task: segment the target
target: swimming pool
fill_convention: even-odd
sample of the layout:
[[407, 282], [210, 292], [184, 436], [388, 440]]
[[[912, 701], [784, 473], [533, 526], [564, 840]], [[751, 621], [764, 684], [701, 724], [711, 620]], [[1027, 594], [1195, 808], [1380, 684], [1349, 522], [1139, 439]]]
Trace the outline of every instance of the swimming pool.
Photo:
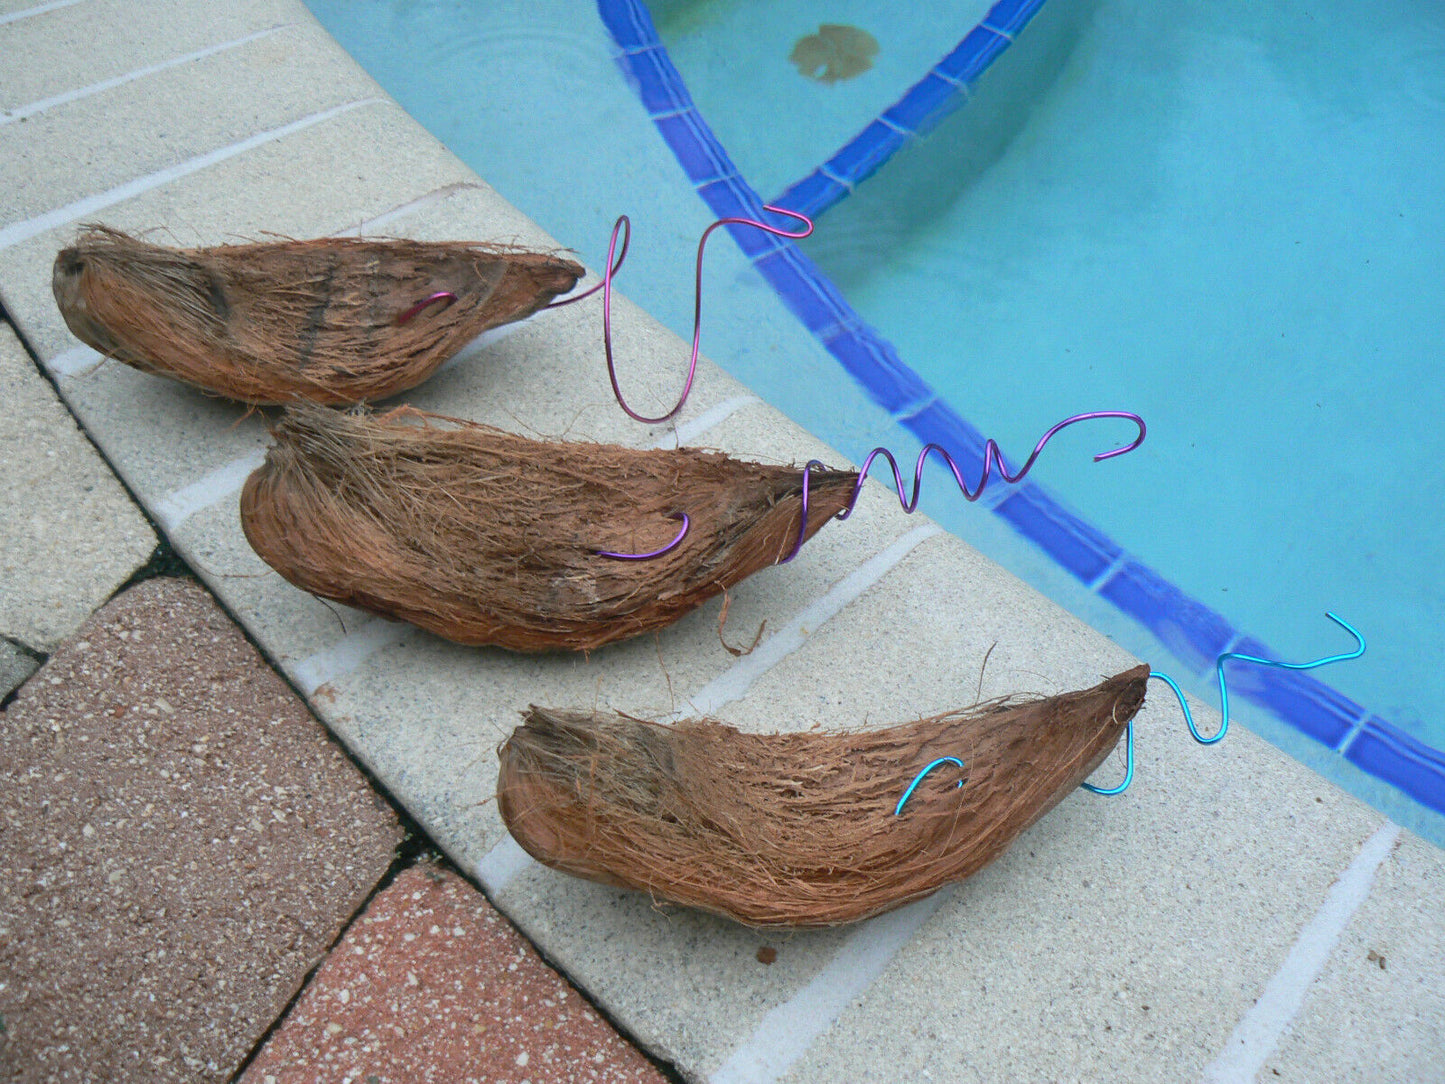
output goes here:
[[[1268, 703], [1290, 726], [1251, 714], [1250, 725], [1409, 822], [1356, 768], [1440, 809], [1445, 737], [1433, 706], [1445, 636], [1433, 463], [1440, 461], [1442, 389], [1426, 367], [1440, 352], [1441, 324], [1431, 286], [1441, 281], [1440, 116], [1445, 90], [1441, 24], [1424, 4], [1397, 5], [1363, 26], [1340, 4], [1261, 16], [1253, 7], [1052, 2], [978, 5], [933, 41], [870, 22], [870, 5], [653, 4], [605, 1], [575, 14], [605, 20], [642, 100], [702, 196], [720, 213], [761, 195], [824, 214], [803, 259], [788, 247], [741, 237], [761, 270], [840, 359], [911, 437], [967, 446], [981, 430], [1010, 449], [1025, 448], [1057, 418], [1085, 409], [1136, 409], [1152, 423], [1147, 447], [1104, 470], [1088, 464], [1089, 435], [1050, 453], [1046, 485], [991, 496], [997, 516], [977, 516], [933, 477], [925, 507], [947, 525], [1209, 699], [1213, 657], [1228, 648], [1293, 659], [1347, 648], [1323, 611], [1342, 613], [1370, 637], [1366, 659], [1311, 676], [1233, 672], [1230, 690]], [[541, 156], [511, 153], [495, 114], [522, 125], [580, 91], [566, 82], [567, 40], [529, 38], [526, 20], [460, 6], [316, 2], [313, 10], [393, 95], [507, 196], [599, 266], [604, 225], [624, 210], [650, 230], [645, 209], [609, 202], [606, 182], [579, 190], [577, 172], [549, 170]], [[858, 459], [877, 436], [819, 407], [817, 389], [753, 349], [733, 350], [723, 316], [705, 329], [705, 347], [742, 380]], [[787, 63], [793, 43], [826, 23], [864, 27], [879, 44], [867, 74], [820, 86]], [[687, 244], [673, 236], [666, 255], [630, 257], [626, 288], [685, 333], [691, 306], [656, 302], [641, 289], [654, 275], [680, 281]], [[493, 87], [508, 56], [530, 48], [551, 56], [527, 70], [549, 82], [503, 103], [469, 97], [466, 88]], [[724, 283], [707, 301], [725, 313], [747, 291]], [[715, 148], [727, 147], [739, 168], [718, 170]], [[998, 26], [966, 49], [975, 22]]]

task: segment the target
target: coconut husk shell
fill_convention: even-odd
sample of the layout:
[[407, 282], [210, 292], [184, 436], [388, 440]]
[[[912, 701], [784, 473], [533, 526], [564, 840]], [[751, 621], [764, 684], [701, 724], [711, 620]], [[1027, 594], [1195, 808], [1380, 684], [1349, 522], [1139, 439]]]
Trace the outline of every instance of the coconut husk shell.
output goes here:
[[[709, 718], [664, 725], [612, 713], [556, 711], [533, 706], [500, 750], [499, 809], [509, 831], [526, 851], [545, 865], [585, 878], [636, 890], [758, 927], [818, 927], [845, 924], [887, 911], [970, 875], [1002, 854], [1014, 839], [1078, 786], [1110, 754], [1144, 699], [1149, 667], [1141, 665], [1085, 690], [1026, 702], [1002, 701], [871, 731], [747, 734]], [[945, 755], [964, 760], [964, 770], [947, 764], [926, 775], [897, 816], [896, 803], [924, 766]]]
[[[381, 416], [297, 404], [273, 428], [275, 444], [242, 489], [240, 520], [255, 552], [291, 583], [317, 595], [411, 622], [456, 642], [531, 651], [559, 648], [586, 650], [668, 625], [707, 600], [791, 552], [800, 524], [802, 469], [758, 464], [692, 448], [644, 450], [596, 443], [539, 441], [487, 427], [405, 409]], [[851, 471], [812, 472], [807, 537], [848, 504], [857, 475]], [[597, 552], [648, 553], [667, 545], [679, 532], [678, 511], [692, 520], [683, 542], [659, 557], [618, 561]]]
[[[417, 385], [481, 331], [528, 316], [575, 285], [584, 268], [559, 256], [485, 243], [328, 238], [180, 249], [153, 245], [107, 227], [90, 226], [54, 260], [53, 291], [64, 320], [77, 337], [101, 353], [147, 372], [170, 377], [215, 394], [253, 404], [275, 404], [301, 398], [339, 406], [382, 399]], [[439, 301], [412, 313], [417, 304], [442, 291], [455, 295], [455, 301]]]

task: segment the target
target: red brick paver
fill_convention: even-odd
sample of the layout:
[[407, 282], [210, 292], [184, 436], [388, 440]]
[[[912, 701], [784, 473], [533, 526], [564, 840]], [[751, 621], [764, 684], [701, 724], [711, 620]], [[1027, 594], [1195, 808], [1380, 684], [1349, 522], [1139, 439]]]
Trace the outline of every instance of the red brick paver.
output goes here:
[[0, 720], [0, 1061], [2, 1081], [225, 1081], [235, 1070], [385, 872], [400, 836], [394, 817], [289, 688], [279, 679], [203, 589], [188, 580], [151, 580], [123, 594], [92, 617], [21, 690]]
[[466, 1084], [470, 1082], [659, 1082], [665, 1079], [548, 966], [475, 889], [455, 874], [424, 865], [406, 871], [374, 900], [318, 972], [285, 1021], [246, 1072], [242, 1084], [305, 1084], [320, 1080], [369, 1084]]

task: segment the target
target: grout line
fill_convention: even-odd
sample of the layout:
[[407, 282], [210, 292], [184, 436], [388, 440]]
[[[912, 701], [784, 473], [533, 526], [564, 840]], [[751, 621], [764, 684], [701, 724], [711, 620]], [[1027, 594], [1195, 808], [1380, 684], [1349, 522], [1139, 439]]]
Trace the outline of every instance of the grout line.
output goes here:
[[476, 182], [452, 182], [394, 207], [360, 223], [356, 226], [339, 231], [333, 236], [342, 237], [360, 237], [371, 233], [375, 230], [396, 220], [425, 209], [450, 197], [458, 192], [466, 190], [483, 190], [483, 186]]
[[210, 472], [199, 479], [174, 491], [157, 501], [153, 511], [168, 535], [193, 515], [217, 503], [240, 490], [248, 476], [265, 461], [265, 449], [257, 449]]
[[76, 201], [32, 218], [0, 227], [0, 249], [7, 248], [126, 200], [135, 197], [257, 147], [282, 138], [360, 106], [383, 103], [385, 99], [369, 98], [344, 103], [211, 151]]
[[93, 369], [105, 360], [104, 356], [88, 346], [82, 344], [63, 351], [42, 364], [57, 379], [72, 377]]
[[39, 4], [39, 5], [0, 16], [0, 25], [6, 24], [66, 7], [82, 2], [82, 0], [51, 0], [51, 2]]
[[0, 126], [22, 120], [51, 108], [84, 98], [144, 77], [243, 45], [293, 25], [285, 24], [274, 26], [237, 39], [213, 45], [134, 70], [118, 76], [71, 90], [6, 111], [0, 111]]
[[680, 447], [689, 443], [708, 430], [721, 423], [737, 411], [760, 401], [756, 396], [745, 394], [732, 397], [715, 405], [696, 417], [676, 426], [647, 446], [653, 449]]
[[1330, 889], [1321, 908], [1300, 933], [1282, 965], [1266, 985], [1259, 999], [1243, 1016], [1217, 1058], [1205, 1068], [1200, 1080], [1206, 1084], [1229, 1084], [1253, 1080], [1298, 1015], [1311, 986], [1320, 975], [1345, 928], [1369, 894], [1379, 869], [1400, 836], [1401, 827], [1388, 820], [1362, 847], [1356, 857]]
[[767, 1012], [749, 1038], [735, 1048], [724, 1064], [709, 1077], [709, 1084], [769, 1084], [784, 1075], [856, 998], [872, 984], [928, 918], [952, 895], [949, 886], [930, 896], [864, 923], [849, 935], [830, 962], [793, 996]]
[[509, 833], [504, 833], [502, 839], [487, 852], [475, 867], [477, 879], [494, 899], [514, 877], [538, 863], [520, 847]]
[[297, 685], [309, 699], [320, 687], [352, 672], [376, 652], [399, 642], [414, 628], [407, 623], [375, 617], [366, 621], [327, 648], [306, 657], [292, 668], [292, 675]]
[[799, 613], [773, 635], [688, 699], [690, 712], [675, 711], [674, 718], [681, 718], [686, 714], [708, 715], [746, 695], [752, 685], [770, 669], [804, 644], [810, 634], [860, 596], [900, 562], [920, 543], [942, 532], [940, 527], [928, 524], [910, 530], [860, 566]]
[[[835, 615], [901, 561], [917, 544], [942, 531], [937, 526], [927, 525], [912, 529], [860, 566], [799, 613], [776, 633], [687, 700], [699, 714], [709, 714], [726, 704], [742, 698], [759, 677], [803, 645], [808, 634]], [[508, 834], [488, 851], [477, 865], [477, 876], [492, 894], [499, 893], [515, 875], [531, 867], [535, 863]], [[852, 943], [851, 938], [838, 955], [843, 957]], [[678, 711], [672, 717], [681, 718], [690, 713]], [[735, 400], [728, 400], [715, 410]]]

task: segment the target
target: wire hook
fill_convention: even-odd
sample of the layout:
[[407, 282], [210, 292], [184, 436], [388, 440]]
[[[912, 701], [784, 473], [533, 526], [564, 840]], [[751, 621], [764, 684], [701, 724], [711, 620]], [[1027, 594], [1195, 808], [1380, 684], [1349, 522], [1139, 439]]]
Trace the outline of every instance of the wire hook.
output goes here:
[[[894, 815], [898, 816], [902, 814], [903, 808], [914, 791], [926, 776], [936, 768], [946, 763], [953, 763], [963, 770], [965, 766], [964, 762], [957, 757], [945, 756], [934, 760], [919, 772], [903, 793], [895, 808]], [[956, 787], [962, 787], [964, 781], [960, 780], [956, 782]]]
[[[1280, 669], [1306, 670], [1361, 657], [1367, 648], [1365, 638], [1355, 627], [1330, 610], [1325, 615], [1350, 633], [1356, 639], [1356, 647], [1351, 651], [1327, 656], [1304, 663], [1288, 663], [1235, 652], [1225, 652], [1216, 659], [1216, 670], [1220, 693], [1222, 721], [1220, 728], [1213, 736], [1205, 737], [1199, 731], [1182, 690], [1176, 681], [1167, 674], [1151, 672], [1149, 677], [1165, 682], [1174, 693], [1179, 703], [1192, 736], [1199, 744], [1211, 745], [1221, 740], [1227, 732], [1230, 720], [1227, 685], [1224, 673], [1224, 664], [1232, 659]], [[1109, 796], [1121, 793], [1131, 784], [1134, 772], [1134, 723], [1131, 718], [1126, 730], [1126, 771], [1123, 783], [1113, 788], [1103, 789], [1086, 782], [1081, 784], [1084, 788], [1100, 795]]]
[[[577, 295], [549, 304], [545, 308], [556, 308], [582, 300], [601, 289], [603, 297], [603, 341], [610, 383], [619, 406], [632, 419], [645, 424], [657, 424], [672, 420], [682, 409], [694, 384], [700, 351], [703, 257], [709, 235], [720, 227], [733, 224], [753, 227], [775, 236], [795, 240], [809, 236], [814, 229], [812, 220], [803, 214], [772, 205], [765, 205], [764, 210], [789, 217], [802, 224], [802, 230], [794, 232], [753, 219], [741, 217], [726, 217], [716, 220], [706, 228], [699, 238], [695, 263], [695, 287], [694, 326], [687, 377], [678, 400], [671, 410], [657, 417], [647, 417], [635, 411], [628, 405], [620, 388], [612, 346], [611, 321], [612, 282], [624, 259], [630, 243], [631, 225], [628, 215], [619, 216], [613, 227], [602, 282]], [[617, 252], [619, 233], [622, 237], [621, 251]]]
[[594, 551], [597, 556], [621, 560], [643, 560], [655, 558], [664, 555], [679, 546], [690, 529], [690, 519], [687, 513], [683, 512], [670, 513], [668, 518], [676, 520], [681, 519], [682, 526], [675, 538], [670, 542], [661, 548], [647, 553], [636, 554], [608, 551]]

